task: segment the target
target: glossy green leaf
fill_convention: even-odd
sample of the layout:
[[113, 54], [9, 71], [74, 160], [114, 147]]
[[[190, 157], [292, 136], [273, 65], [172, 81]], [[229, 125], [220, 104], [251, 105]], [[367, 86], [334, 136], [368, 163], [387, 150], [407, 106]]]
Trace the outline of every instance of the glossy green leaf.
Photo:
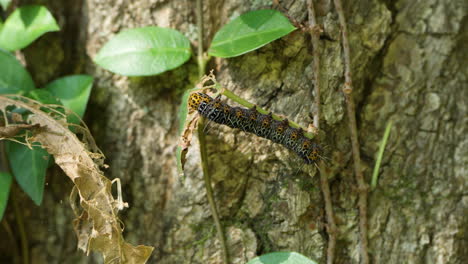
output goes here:
[[2, 220], [8, 201], [8, 197], [9, 195], [12, 178], [11, 174], [10, 174], [6, 172], [0, 172], [0, 221]]
[[2, 6], [3, 10], [7, 10], [8, 7], [11, 1], [12, 0], [0, 0], [0, 5]]
[[257, 257], [249, 261], [247, 264], [317, 264], [317, 262], [315, 262], [300, 254], [295, 252], [274, 252]]
[[57, 31], [60, 29], [52, 15], [45, 6], [32, 5], [30, 6], [24, 6], [16, 9], [6, 20], [0, 32], [0, 47], [11, 51], [24, 48], [46, 32]]
[[[60, 100], [66, 108], [70, 109], [78, 115], [78, 116], [83, 117], [89, 98], [91, 90], [93, 83], [93, 77], [89, 75], [72, 75], [55, 80], [44, 87], [44, 89], [60, 99]], [[73, 123], [77, 123], [76, 117], [71, 117], [71, 120]]]
[[46, 170], [50, 155], [43, 149], [39, 147], [34, 147], [32, 150], [21, 144], [13, 142], [6, 142], [7, 150], [11, 169], [16, 180], [20, 186], [37, 205], [41, 204], [43, 197], [44, 185]]
[[30, 75], [13, 55], [5, 51], [0, 49], [0, 94], [17, 93], [25, 92], [34, 89], [34, 84]]
[[289, 21], [286, 17], [276, 10], [258, 10], [243, 14], [230, 22], [223, 27], [216, 33], [209, 49], [208, 53], [213, 56], [225, 58], [238, 56], [261, 47], [279, 38], [288, 34], [296, 29]]
[[189, 40], [179, 32], [173, 29], [156, 27], [145, 27], [122, 31], [105, 44], [95, 57], [94, 60], [98, 65], [112, 72], [127, 76], [145, 76], [158, 74], [175, 68], [181, 65], [190, 58], [191, 53]]

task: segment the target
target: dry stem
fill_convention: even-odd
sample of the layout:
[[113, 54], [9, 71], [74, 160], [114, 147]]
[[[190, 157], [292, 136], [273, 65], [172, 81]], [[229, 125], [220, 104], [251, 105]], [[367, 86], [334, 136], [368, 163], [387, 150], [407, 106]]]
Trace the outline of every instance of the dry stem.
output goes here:
[[319, 166], [320, 166], [320, 173], [321, 187], [324, 198], [325, 206], [325, 210], [327, 218], [327, 232], [329, 236], [328, 246], [327, 251], [327, 264], [331, 264], [334, 262], [337, 233], [337, 228], [334, 215], [331, 196], [329, 184], [328, 179], [330, 175], [330, 169], [326, 168], [324, 162], [322, 161]]
[[[315, 92], [315, 101], [316, 109], [314, 113], [314, 125], [318, 130], [320, 126], [321, 103], [320, 96], [320, 65], [319, 42], [320, 29], [316, 21], [314, 5], [312, 0], [308, 0], [308, 8], [309, 24], [313, 49], [313, 59], [314, 61], [313, 70], [315, 82], [314, 86]], [[335, 222], [328, 178], [329, 170], [326, 169], [324, 163], [320, 162], [320, 168], [321, 189], [323, 194], [327, 219], [327, 230], [329, 237], [327, 252], [327, 263], [332, 264], [334, 261], [336, 242], [337, 230]]]
[[360, 232], [361, 248], [360, 246], [361, 263], [365, 264], [369, 264], [368, 247], [367, 214], [367, 194], [368, 188], [365, 182], [360, 163], [361, 162], [360, 155], [356, 121], [355, 107], [352, 95], [352, 88], [351, 67], [349, 43], [347, 36], [347, 29], [342, 5], [340, 0], [334, 0], [335, 7], [338, 14], [342, 32], [342, 39], [345, 68], [345, 84], [343, 90], [347, 105], [347, 111], [349, 122], [349, 127], [352, 145], [352, 150], [354, 162], [354, 168], [358, 189], [359, 201], [358, 201], [360, 220], [359, 227], [360, 225]]
[[[223, 260], [224, 264], [229, 264], [229, 259], [226, 241], [223, 228], [221, 224], [211, 185], [211, 176], [209, 173], [209, 167], [208, 162], [206, 140], [204, 132], [204, 118], [201, 117], [198, 124], [198, 133], [200, 148], [201, 163], [202, 165], [204, 182], [211, 213], [217, 230], [218, 240], [220, 241]], [[205, 73], [205, 70], [207, 61], [203, 53], [204, 52], [203, 41], [203, 25], [204, 27], [203, 18], [203, 0], [196, 0], [196, 13], [198, 32], [198, 52], [197, 56], [198, 60], [198, 65], [199, 77], [202, 78]]]

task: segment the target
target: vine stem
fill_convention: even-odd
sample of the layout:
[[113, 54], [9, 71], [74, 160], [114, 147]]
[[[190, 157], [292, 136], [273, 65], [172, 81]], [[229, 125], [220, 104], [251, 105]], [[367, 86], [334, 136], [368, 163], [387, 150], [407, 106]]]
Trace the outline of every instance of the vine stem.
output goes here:
[[[223, 261], [225, 264], [229, 264], [229, 257], [227, 247], [226, 240], [217, 209], [211, 184], [211, 176], [209, 170], [208, 157], [207, 152], [206, 139], [204, 131], [205, 118], [201, 117], [198, 124], [198, 135], [200, 147], [200, 154], [203, 173], [203, 177], [209, 205], [216, 228], [219, 242], [220, 240]], [[204, 33], [203, 10], [203, 0], [196, 0], [196, 14], [198, 33], [198, 53], [197, 55], [199, 78], [204, 76], [206, 69], [207, 59], [204, 55], [203, 37]]]
[[367, 212], [367, 205], [368, 187], [365, 181], [360, 162], [361, 162], [360, 156], [359, 143], [357, 135], [357, 131], [355, 107], [354, 101], [352, 95], [353, 90], [352, 86], [351, 69], [350, 52], [347, 29], [343, 10], [341, 0], [334, 0], [334, 4], [339, 17], [342, 33], [343, 54], [345, 67], [345, 84], [343, 90], [347, 106], [347, 111], [349, 128], [351, 139], [355, 175], [358, 187], [358, 203], [359, 211], [360, 241], [361, 243], [360, 248], [361, 264], [369, 264], [368, 247], [368, 235]]
[[[318, 130], [320, 126], [321, 105], [320, 90], [321, 86], [320, 73], [320, 62], [319, 43], [320, 29], [317, 23], [314, 5], [312, 0], [307, 1], [310, 32], [313, 49], [313, 71], [315, 82], [314, 86], [315, 94], [315, 101], [316, 109], [314, 113], [314, 125]], [[323, 161], [319, 163], [320, 171], [320, 181], [325, 205], [325, 209], [327, 220], [327, 232], [329, 237], [327, 251], [327, 264], [333, 264], [335, 257], [335, 249], [336, 245], [337, 229], [333, 210], [332, 201], [328, 178], [330, 173], [330, 170], [326, 168]]]
[[205, 118], [200, 117], [198, 125], [198, 133], [200, 148], [201, 159], [202, 163], [203, 175], [207, 197], [210, 208], [215, 225], [217, 230], [218, 240], [220, 241], [223, 260], [224, 264], [228, 264], [229, 262], [228, 252], [223, 228], [221, 224], [216, 204], [214, 199], [214, 195], [213, 190], [211, 186], [211, 175], [209, 171], [208, 159], [207, 155], [206, 144], [206, 138], [204, 132], [205, 122]]

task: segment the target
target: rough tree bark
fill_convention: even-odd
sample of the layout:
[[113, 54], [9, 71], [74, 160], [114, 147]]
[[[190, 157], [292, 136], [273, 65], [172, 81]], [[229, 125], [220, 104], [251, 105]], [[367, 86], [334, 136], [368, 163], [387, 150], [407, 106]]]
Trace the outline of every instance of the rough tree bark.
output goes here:
[[[377, 188], [369, 195], [369, 243], [371, 263], [464, 263], [468, 257], [468, 198], [466, 192], [468, 153], [467, 122], [468, 74], [466, 46], [468, 39], [467, 1], [461, 0], [369, 0], [343, 2], [349, 31], [359, 134], [365, 175], [369, 182], [379, 143], [387, 122], [392, 119], [394, 125], [384, 157]], [[203, 185], [198, 150], [189, 151], [185, 182], [177, 176], [174, 152], [177, 142], [177, 113], [182, 91], [193, 86], [197, 75], [195, 59], [175, 70], [155, 77], [129, 78], [114, 75], [94, 65], [91, 59], [107, 40], [122, 29], [153, 25], [176, 28], [196, 43], [195, 1], [119, 0], [31, 1], [20, 2], [47, 4], [60, 23], [63, 31], [46, 35], [24, 51], [28, 67], [39, 85], [66, 74], [87, 73], [96, 78], [86, 119], [111, 168], [106, 172], [109, 177], [122, 179], [125, 199], [131, 207], [121, 214], [125, 227], [125, 237], [130, 243], [150, 245], [156, 247], [149, 263], [220, 263], [221, 256]], [[214, 125], [208, 134], [208, 146], [215, 196], [226, 231], [232, 263], [243, 263], [255, 256], [268, 252], [283, 250], [297, 251], [321, 263], [325, 262], [327, 241], [323, 204], [317, 172], [314, 168], [304, 167], [294, 155], [281, 147], [249, 134]], [[312, 121], [313, 100], [307, 96], [311, 87], [313, 57], [308, 33], [297, 31], [260, 49], [237, 58], [216, 60], [208, 67], [216, 70], [218, 80], [227, 88], [252, 102], [306, 125]], [[336, 263], [359, 263], [359, 246], [357, 196], [342, 90], [343, 71], [339, 24], [331, 0], [316, 1], [318, 23], [323, 25], [324, 34], [320, 42], [322, 90], [322, 128], [326, 133], [327, 156], [332, 159], [331, 164], [340, 168], [340, 173], [330, 180], [333, 203], [339, 229]], [[72, 227], [73, 216], [67, 200], [72, 184], [56, 170], [48, 175], [43, 206], [37, 208], [24, 196], [19, 195], [27, 223], [32, 263], [99, 263], [100, 255], [85, 256], [76, 250], [76, 239]], [[210, 40], [218, 29], [230, 19], [246, 11], [272, 7], [272, 1], [205, 0], [206, 42]], [[280, 1], [290, 17], [302, 22], [307, 21], [306, 1]], [[6, 262], [12, 259], [11, 244], [20, 242], [6, 240], [4, 230], [0, 229], [0, 252]], [[15, 228], [12, 210], [8, 208], [6, 220]]]

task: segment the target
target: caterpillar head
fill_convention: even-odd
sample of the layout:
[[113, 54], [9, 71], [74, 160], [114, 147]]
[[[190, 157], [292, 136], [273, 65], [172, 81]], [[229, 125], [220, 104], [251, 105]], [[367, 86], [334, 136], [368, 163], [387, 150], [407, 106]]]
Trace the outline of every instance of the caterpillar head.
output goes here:
[[201, 105], [204, 106], [208, 103], [213, 100], [212, 98], [205, 94], [201, 93], [191, 93], [188, 102], [189, 109], [190, 108], [194, 110], [201, 110], [200, 107]]

